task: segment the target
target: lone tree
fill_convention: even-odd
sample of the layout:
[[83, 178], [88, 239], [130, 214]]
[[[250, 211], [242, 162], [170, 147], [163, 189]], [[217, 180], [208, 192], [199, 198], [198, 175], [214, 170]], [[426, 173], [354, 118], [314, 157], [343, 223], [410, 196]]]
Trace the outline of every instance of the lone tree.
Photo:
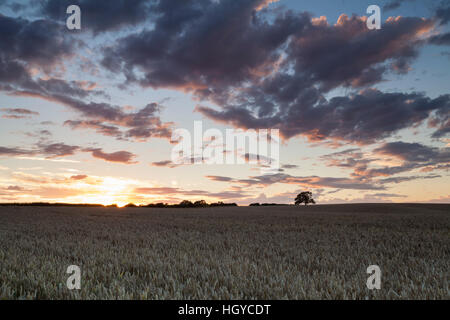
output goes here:
[[208, 205], [205, 200], [198, 200], [200, 201], [195, 201], [194, 204], [195, 207], [208, 207]]
[[306, 205], [307, 205], [310, 203], [315, 204], [315, 202], [313, 198], [312, 197], [312, 192], [308, 191], [303, 192], [299, 193], [295, 199], [295, 205], [299, 205], [303, 203]]

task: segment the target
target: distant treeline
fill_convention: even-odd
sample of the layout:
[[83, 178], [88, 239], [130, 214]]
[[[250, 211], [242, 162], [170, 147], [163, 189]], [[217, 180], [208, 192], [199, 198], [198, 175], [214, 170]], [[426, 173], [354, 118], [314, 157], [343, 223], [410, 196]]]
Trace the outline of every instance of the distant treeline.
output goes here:
[[[204, 200], [201, 200], [193, 202], [187, 200], [183, 200], [178, 204], [158, 203], [154, 203], [142, 205], [136, 205], [132, 203], [127, 204], [125, 207], [130, 208], [185, 208], [218, 207], [234, 207], [239, 206], [235, 203], [225, 203], [220, 201], [215, 203], [208, 203]], [[0, 206], [38, 206], [45, 207], [49, 206], [54, 207], [109, 207], [115, 208], [119, 207], [115, 204], [110, 205], [94, 204], [82, 204], [60, 203], [34, 202], [29, 203], [0, 203]], [[249, 206], [286, 206], [289, 204], [263, 203], [253, 203]]]
[[257, 203], [252, 203], [248, 206], [289, 206], [289, 204], [285, 204], [269, 203], [261, 203], [263, 204]]
[[[177, 204], [173, 204], [161, 203], [142, 205], [139, 207], [145, 207], [166, 208], [189, 208], [210, 207], [220, 207], [239, 206], [235, 203], [225, 203], [220, 201], [216, 203], [212, 203], [208, 204], [206, 201], [202, 200], [197, 201], [193, 202], [186, 200], [185, 200]], [[132, 204], [128, 204], [128, 205], [124, 207], [137, 207], [136, 205]]]
[[[141, 205], [136, 205], [132, 203], [127, 204], [125, 207], [139, 208], [152, 208], [150, 207], [159, 208], [187, 208], [210, 207], [218, 207], [239, 206], [235, 203], [226, 203], [222, 202], [212, 203], [208, 204], [206, 201], [202, 200], [193, 202], [185, 200], [177, 204], [160, 203]], [[29, 203], [0, 203], [0, 206], [36, 206], [73, 207], [119, 207], [115, 204], [105, 206], [100, 204], [82, 204], [60, 203], [34, 202]]]
[[0, 203], [0, 206], [55, 206], [74, 207], [104, 207], [103, 205], [99, 204], [81, 204], [61, 203], [56, 203], [36, 202], [33, 202], [29, 203]]

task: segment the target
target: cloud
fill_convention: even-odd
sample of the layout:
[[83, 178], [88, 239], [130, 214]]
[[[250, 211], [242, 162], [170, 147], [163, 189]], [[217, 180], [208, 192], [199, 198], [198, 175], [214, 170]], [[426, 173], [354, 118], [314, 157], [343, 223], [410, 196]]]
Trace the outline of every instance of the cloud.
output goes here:
[[138, 83], [143, 86], [157, 88], [163, 87], [187, 90], [208, 90], [210, 85], [219, 88], [248, 79], [259, 73], [267, 72], [279, 58], [277, 51], [293, 33], [301, 32], [309, 23], [309, 16], [305, 14], [297, 15], [286, 13], [277, 17], [271, 25], [254, 14], [256, 8], [268, 1], [245, 0], [237, 2], [225, 0], [220, 2], [200, 1], [158, 2], [152, 10], [156, 13], [153, 29], [148, 29], [121, 38], [116, 45], [105, 48], [102, 65], [114, 72], [123, 72], [129, 83]]
[[298, 165], [288, 164], [284, 164], [283, 166], [282, 164], [282, 169], [295, 169], [299, 167]]
[[406, 182], [421, 179], [432, 179], [439, 178], [442, 176], [438, 175], [431, 175], [427, 176], [413, 176], [395, 177], [385, 178], [380, 180], [380, 183], [387, 184], [395, 183], [396, 184], [404, 182]]
[[67, 18], [66, 9], [69, 5], [76, 5], [80, 6], [82, 13], [82, 30], [89, 30], [96, 34], [119, 29], [130, 26], [134, 26], [145, 21], [151, 14], [151, 7], [149, 1], [143, 0], [125, 0], [103, 1], [77, 0], [44, 0], [41, 6], [41, 12], [49, 18], [59, 21], [63, 21]]
[[129, 83], [138, 83], [144, 87], [163, 88], [175, 88], [194, 92], [198, 98], [212, 101], [226, 110], [241, 111], [239, 116], [244, 117], [256, 113], [260, 123], [271, 122], [269, 117], [275, 113], [312, 106], [324, 99], [323, 94], [339, 86], [352, 87], [362, 87], [382, 81], [384, 74], [389, 72], [404, 73], [408, 71], [410, 62], [417, 57], [417, 50], [423, 44], [422, 35], [434, 28], [434, 21], [429, 19], [411, 18], [388, 19], [381, 30], [370, 32], [363, 17], [341, 15], [336, 25], [329, 25], [326, 19], [316, 24], [309, 14], [282, 10], [272, 19], [266, 19], [265, 9], [255, 14], [255, 8], [268, 3], [264, 1], [225, 1], [207, 2], [203, 7], [187, 1], [181, 6], [169, 6], [158, 9], [160, 14], [154, 21], [154, 28], [125, 36], [104, 50], [103, 66], [116, 73], [122, 72]]
[[327, 139], [331, 139], [361, 144], [369, 144], [381, 139], [388, 137], [399, 130], [420, 124], [432, 114], [442, 114], [434, 123], [441, 128], [446, 125], [450, 111], [450, 95], [443, 95], [434, 99], [429, 98], [420, 93], [386, 93], [373, 89], [369, 89], [347, 97], [335, 97], [327, 101], [315, 101], [315, 103], [309, 104], [303, 102], [286, 107], [275, 115], [259, 118], [254, 116], [252, 112], [244, 107], [233, 107], [227, 108], [223, 111], [219, 111], [206, 107], [198, 107], [197, 111], [214, 120], [221, 122], [230, 123], [237, 127], [246, 128], [279, 128], [283, 137], [290, 138], [299, 135], [304, 135], [311, 141], [323, 141]]
[[35, 149], [30, 149], [28, 150], [15, 147], [0, 147], [0, 155], [5, 156], [24, 156], [45, 155], [49, 158], [59, 157], [63, 157], [73, 155], [81, 148], [76, 146], [67, 145], [63, 143], [54, 143], [48, 144], [42, 143], [38, 143]]
[[233, 181], [233, 179], [229, 177], [219, 176], [206, 176], [206, 178], [207, 178], [214, 181], [224, 182], [228, 182]]
[[[387, 184], [398, 183], [421, 179], [432, 179], [442, 177], [437, 174], [382, 178], [380, 177], [392, 176], [419, 168], [423, 172], [429, 172], [437, 170], [448, 170], [450, 166], [450, 148], [434, 148], [416, 143], [394, 142], [385, 144], [373, 150], [369, 157], [359, 149], [354, 148], [322, 156], [321, 160], [325, 162], [327, 166], [339, 167], [354, 170], [349, 178], [341, 177], [295, 176], [283, 173], [255, 176], [243, 179], [239, 179], [223, 176], [215, 176], [211, 175], [205, 177], [213, 181], [226, 182], [251, 187], [267, 187], [277, 183], [298, 185], [304, 188], [329, 188], [347, 190], [385, 190]], [[381, 167], [376, 163], [383, 161], [383, 157], [396, 158], [403, 163], [399, 165]]]
[[[414, 170], [420, 170], [423, 172], [429, 172], [437, 170], [448, 170], [450, 159], [450, 148], [440, 148], [430, 147], [417, 143], [409, 143], [398, 141], [382, 144], [381, 146], [374, 149], [369, 153], [364, 153], [357, 149], [350, 149], [322, 156], [321, 159], [328, 166], [347, 168], [353, 170], [352, 177], [356, 179], [364, 179], [369, 182], [372, 178], [391, 176]], [[376, 180], [377, 183], [383, 184], [392, 181], [408, 181], [423, 178], [423, 176], [411, 176], [405, 180], [404, 177], [394, 178], [390, 180], [384, 179]], [[395, 165], [389, 166], [379, 164], [387, 161], [385, 160], [397, 162]]]
[[13, 156], [24, 155], [28, 155], [33, 154], [32, 151], [24, 150], [19, 148], [11, 147], [13, 148], [7, 147], [1, 147], [0, 145], [0, 156]]
[[353, 168], [356, 170], [363, 168], [365, 169], [369, 163], [370, 163], [375, 159], [366, 158], [364, 154], [362, 153], [360, 149], [356, 148], [348, 149], [342, 151], [333, 153], [325, 155], [320, 157], [321, 160], [325, 162], [327, 166], [331, 166], [345, 168]]
[[[30, 81], [30, 68], [37, 68], [49, 74], [63, 59], [69, 59], [73, 54], [74, 49], [79, 45], [79, 42], [71, 40], [67, 32], [61, 32], [62, 29], [58, 23], [51, 21], [42, 19], [38, 19], [31, 21], [21, 18], [12, 18], [0, 14], [0, 83], [20, 82], [25, 83]], [[38, 47], [40, 50], [33, 50]]]
[[138, 162], [133, 161], [136, 156], [136, 155], [127, 151], [119, 151], [111, 153], [109, 153], [103, 152], [103, 150], [99, 148], [87, 148], [82, 151], [91, 152], [92, 156], [96, 158], [104, 160], [109, 162], [113, 162], [127, 164], [134, 164]]
[[232, 191], [212, 192], [201, 190], [185, 190], [180, 188], [166, 187], [140, 187], [134, 189], [133, 192], [137, 194], [146, 195], [166, 195], [164, 196], [172, 195], [187, 196], [202, 197], [206, 197], [225, 200], [234, 199], [239, 199], [248, 196], [245, 192], [236, 191]]
[[416, 0], [391, 0], [383, 6], [383, 11], [390, 11], [399, 8], [402, 4], [404, 2], [412, 2]]
[[68, 120], [64, 122], [64, 126], [68, 126], [74, 129], [92, 129], [101, 134], [107, 136], [115, 137], [119, 139], [123, 139], [123, 134], [121, 130], [117, 126], [107, 125], [98, 120]]
[[164, 160], [162, 161], [152, 162], [151, 164], [152, 166], [161, 167], [166, 167], [173, 168], [179, 166], [179, 165], [174, 163], [170, 160]]
[[75, 176], [71, 176], [70, 179], [75, 180], [83, 180], [87, 178], [89, 176], [85, 175], [73, 175]]
[[323, 177], [315, 176], [294, 176], [282, 173], [278, 173], [276, 174], [271, 174], [256, 176], [252, 176], [246, 179], [234, 179], [229, 177], [217, 176], [205, 176], [209, 179], [215, 181], [225, 181], [246, 186], [253, 186], [266, 187], [277, 183], [298, 185], [303, 187], [316, 188], [321, 188], [325, 187], [330, 188], [334, 188], [358, 190], [385, 190], [383, 186], [373, 182], [356, 179], [348, 178]]
[[27, 109], [21, 108], [1, 108], [0, 111], [7, 113], [1, 117], [3, 118], [10, 119], [21, 119], [28, 118], [34, 115], [39, 115], [39, 113]]
[[43, 144], [41, 143], [37, 145], [40, 149], [38, 153], [46, 155], [50, 158], [58, 157], [62, 157], [74, 155], [76, 152], [80, 150], [80, 146], [76, 146], [66, 145], [65, 143], [61, 143]]
[[[93, 90], [92, 84], [81, 81], [67, 81], [49, 76], [44, 79], [33, 76], [32, 68], [36, 68], [48, 74], [52, 73], [57, 66], [74, 56], [75, 49], [80, 46], [80, 42], [72, 38], [68, 32], [61, 32], [61, 26], [55, 22], [44, 20], [29, 21], [25, 19], [0, 16], [0, 90], [12, 95], [39, 98], [64, 105], [77, 112], [87, 119], [81, 120], [77, 119], [68, 124], [75, 128], [92, 128], [102, 134], [115, 136], [119, 139], [128, 138], [138, 140], [145, 140], [151, 137], [170, 138], [172, 123], [162, 123], [159, 117], [160, 107], [157, 103], [149, 103], [143, 108], [133, 113], [124, 112], [123, 108], [103, 102], [92, 102], [93, 97], [107, 96], [103, 91]], [[125, 132], [119, 132], [118, 126], [125, 128]], [[10, 115], [17, 118], [18, 114]], [[32, 48], [39, 48], [39, 50], [32, 50]]]
[[439, 19], [441, 24], [444, 25], [450, 22], [450, 6], [447, 1], [442, 1], [440, 6], [437, 9], [435, 14], [437, 19]]
[[[125, 35], [102, 49], [102, 65], [116, 74], [124, 74], [127, 83], [156, 88], [173, 88], [193, 92], [196, 98], [213, 103], [220, 107], [220, 111], [199, 105], [196, 110], [211, 119], [243, 128], [279, 128], [285, 140], [302, 134], [314, 142], [329, 139], [361, 144], [368, 144], [420, 123], [434, 113], [441, 115], [435, 119], [436, 135], [446, 134], [446, 121], [450, 97], [446, 95], [432, 99], [420, 93], [385, 93], [375, 90], [367, 90], [344, 97], [325, 98], [330, 91], [338, 87], [359, 88], [378, 83], [389, 73], [407, 73], [421, 46], [426, 43], [422, 37], [435, 27], [435, 20], [410, 17], [389, 18], [376, 33], [366, 29], [365, 17], [341, 15], [336, 24], [330, 25], [326, 19], [314, 20], [309, 14], [283, 10], [274, 11], [258, 10], [269, 3], [262, 0], [224, 1], [216, 2], [203, 0], [199, 2], [183, 1], [177, 3], [161, 1], [152, 4], [148, 26]], [[4, 83], [2, 90], [16, 95], [38, 97], [62, 104], [79, 113], [84, 119], [69, 120], [65, 124], [75, 129], [88, 128], [104, 135], [141, 141], [154, 137], [170, 139], [172, 123], [163, 123], [159, 118], [160, 106], [153, 102], [134, 113], [125, 113], [121, 107], [107, 103], [90, 101], [96, 93], [77, 82], [66, 82], [56, 79], [31, 79], [26, 68], [23, 75]], [[40, 66], [55, 64], [63, 56], [72, 53], [73, 47], [68, 46], [64, 51], [55, 53], [50, 61], [45, 54], [39, 59], [23, 57], [17, 51], [9, 51], [2, 60], [9, 61], [7, 68], [23, 68], [23, 64], [14, 65], [15, 59], [23, 60], [26, 66], [38, 62]], [[121, 1], [104, 12], [123, 10], [124, 24], [140, 20], [129, 19]], [[60, 2], [47, 1], [43, 8], [48, 14], [59, 10]], [[26, 27], [33, 22], [5, 17], [12, 24]], [[13, 37], [6, 40], [13, 46], [21, 46]], [[85, 3], [94, 6], [93, 13], [104, 5]], [[4, 72], [6, 76], [21, 72]], [[49, 29], [53, 22], [45, 21]]]
[[25, 189], [19, 186], [8, 186], [6, 190], [11, 191], [22, 191]]
[[55, 123], [51, 121], [43, 121], [39, 123], [42, 125], [55, 125]]
[[27, 6], [23, 4], [15, 2], [15, 1], [4, 0], [0, 2], [0, 7], [3, 6], [4, 6], [10, 9], [15, 13], [25, 10]]
[[380, 147], [375, 149], [374, 152], [384, 155], [392, 156], [408, 162], [431, 163], [435, 164], [440, 163], [445, 163], [450, 162], [450, 148], [446, 148], [442, 149], [430, 147], [424, 145], [419, 143], [408, 143], [399, 141], [397, 142], [386, 143]]
[[450, 45], [450, 32], [447, 33], [434, 36], [429, 39], [429, 43], [436, 45]]
[[[32, 149], [24, 149], [13, 147], [0, 147], [0, 156], [26, 156], [21, 158], [29, 159], [27, 158], [38, 160], [54, 160], [54, 158], [65, 157], [74, 155], [79, 152], [86, 152], [91, 153], [93, 157], [110, 162], [114, 162], [126, 164], [134, 164], [138, 162], [133, 161], [136, 155], [127, 151], [120, 151], [109, 153], [105, 152], [100, 148], [83, 148], [79, 146], [69, 145], [62, 143], [48, 143], [40, 142]], [[47, 157], [45, 159], [35, 158], [32, 157], [38, 155], [43, 155]]]
[[[74, 129], [85, 128], [93, 129], [102, 134], [109, 136], [113, 136], [121, 140], [125, 138], [131, 138], [135, 140], [142, 141], [155, 137], [160, 138], [170, 139], [173, 122], [164, 123], [159, 119], [160, 106], [155, 103], [151, 103], [136, 112], [126, 113], [121, 107], [108, 104], [103, 102], [99, 103], [95, 102], [85, 102], [67, 95], [52, 92], [42, 91], [39, 88], [37, 91], [23, 90], [15, 90], [12, 94], [20, 96], [28, 96], [35, 97], [62, 104], [79, 113], [83, 116], [92, 120], [69, 120], [64, 123]], [[123, 132], [119, 130], [118, 126], [126, 128]]]

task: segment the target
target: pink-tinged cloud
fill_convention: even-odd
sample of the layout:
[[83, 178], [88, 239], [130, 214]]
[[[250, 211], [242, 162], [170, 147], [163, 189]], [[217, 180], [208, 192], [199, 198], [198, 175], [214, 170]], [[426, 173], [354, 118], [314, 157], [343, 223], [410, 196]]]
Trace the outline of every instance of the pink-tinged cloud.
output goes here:
[[89, 176], [85, 175], [73, 175], [75, 176], [71, 176], [70, 179], [75, 180], [83, 180], [87, 178]]
[[110, 162], [126, 164], [134, 164], [138, 162], [132, 160], [137, 156], [127, 151], [120, 151], [109, 153], [104, 152], [102, 149], [98, 148], [87, 148], [89, 149], [84, 149], [84, 151], [89, 152], [91, 152], [92, 156], [96, 158], [104, 160]]

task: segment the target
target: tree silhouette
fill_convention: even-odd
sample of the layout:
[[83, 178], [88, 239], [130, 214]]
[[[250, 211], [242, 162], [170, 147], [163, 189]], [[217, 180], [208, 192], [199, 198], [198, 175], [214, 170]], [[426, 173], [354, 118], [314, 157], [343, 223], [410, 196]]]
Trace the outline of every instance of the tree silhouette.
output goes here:
[[180, 202], [178, 206], [183, 208], [187, 208], [194, 207], [194, 205], [191, 201], [187, 200], [184, 200]]
[[295, 199], [295, 205], [299, 205], [303, 203], [306, 205], [310, 203], [315, 204], [315, 202], [313, 198], [312, 197], [312, 192], [308, 191], [303, 192], [299, 193]]
[[205, 200], [198, 200], [200, 201], [195, 201], [194, 204], [195, 207], [207, 207], [208, 205]]

